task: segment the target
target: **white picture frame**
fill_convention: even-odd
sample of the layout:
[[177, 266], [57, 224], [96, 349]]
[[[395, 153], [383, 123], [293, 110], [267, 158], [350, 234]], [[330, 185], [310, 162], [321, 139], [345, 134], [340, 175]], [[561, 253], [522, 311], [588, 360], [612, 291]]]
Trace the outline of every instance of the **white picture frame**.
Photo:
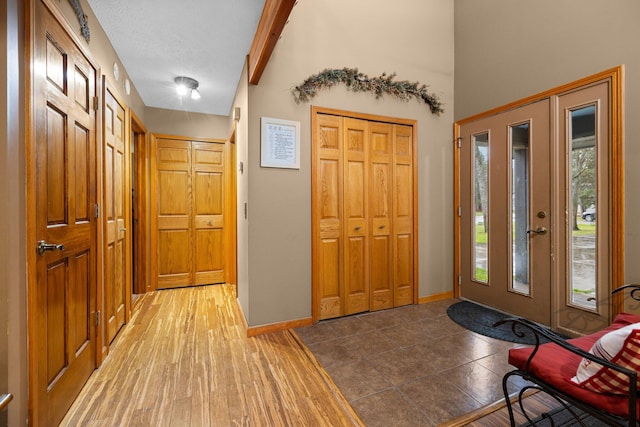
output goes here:
[[261, 117], [261, 167], [279, 168], [300, 169], [300, 122], [265, 117]]

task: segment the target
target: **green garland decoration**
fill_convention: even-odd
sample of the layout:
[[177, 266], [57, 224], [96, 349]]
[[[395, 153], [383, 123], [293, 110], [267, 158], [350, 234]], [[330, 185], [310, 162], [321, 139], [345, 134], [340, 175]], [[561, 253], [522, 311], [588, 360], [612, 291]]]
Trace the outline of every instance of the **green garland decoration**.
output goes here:
[[427, 91], [427, 86], [418, 82], [400, 81], [394, 81], [396, 73], [388, 74], [384, 73], [378, 77], [370, 77], [358, 71], [358, 68], [346, 68], [340, 69], [326, 69], [320, 73], [309, 77], [301, 84], [291, 89], [296, 103], [308, 102], [317, 95], [320, 89], [328, 89], [339, 83], [344, 83], [348, 90], [355, 92], [373, 92], [378, 100], [386, 93], [405, 102], [413, 98], [421, 100], [428, 105], [432, 114], [439, 115], [444, 112], [443, 105], [438, 96]]

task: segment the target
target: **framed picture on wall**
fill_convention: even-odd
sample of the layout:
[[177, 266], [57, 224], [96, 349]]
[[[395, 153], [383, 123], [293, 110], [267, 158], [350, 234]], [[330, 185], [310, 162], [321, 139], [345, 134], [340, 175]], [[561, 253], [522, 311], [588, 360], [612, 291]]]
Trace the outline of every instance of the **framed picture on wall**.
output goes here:
[[261, 117], [261, 167], [300, 169], [300, 122], [265, 117]]

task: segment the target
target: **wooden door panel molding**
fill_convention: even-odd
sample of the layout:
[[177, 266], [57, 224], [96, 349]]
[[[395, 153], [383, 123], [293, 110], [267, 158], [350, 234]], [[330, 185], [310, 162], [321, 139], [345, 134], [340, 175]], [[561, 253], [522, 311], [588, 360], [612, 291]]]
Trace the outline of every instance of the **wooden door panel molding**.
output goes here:
[[[29, 421], [35, 425], [58, 424], [99, 361], [97, 346], [100, 333], [95, 324], [98, 275], [98, 228], [93, 209], [98, 200], [97, 169], [99, 153], [96, 146], [100, 129], [100, 109], [93, 110], [93, 99], [100, 94], [99, 68], [83, 48], [56, 7], [45, 1], [35, 1], [27, 8], [30, 22], [28, 49], [32, 73], [27, 92], [29, 119], [26, 142], [27, 176], [27, 247], [31, 248], [27, 254], [29, 369]], [[42, 240], [61, 245], [58, 249], [38, 255], [35, 243]], [[44, 64], [45, 72], [41, 74], [35, 64]]]

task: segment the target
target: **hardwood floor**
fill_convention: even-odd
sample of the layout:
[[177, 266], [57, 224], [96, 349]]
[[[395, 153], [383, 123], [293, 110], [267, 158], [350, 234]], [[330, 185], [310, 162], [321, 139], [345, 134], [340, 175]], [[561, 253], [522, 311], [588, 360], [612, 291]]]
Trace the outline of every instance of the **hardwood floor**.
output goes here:
[[273, 425], [284, 426], [322, 426], [363, 425], [338, 389], [291, 332], [286, 331], [248, 338], [233, 295], [233, 287], [226, 285], [214, 285], [154, 292], [144, 296], [134, 317], [117, 339], [106, 361], [92, 375], [62, 422], [64, 426], [138, 426], [160, 425], [183, 426]]
[[[216, 285], [160, 291], [147, 294], [139, 301], [132, 320], [117, 338], [107, 359], [92, 375], [62, 422], [63, 426], [323, 426], [360, 426], [364, 424], [335, 384], [295, 332], [285, 331], [248, 338], [231, 286]], [[449, 427], [468, 426], [486, 427], [508, 425], [508, 416], [502, 403], [483, 407], [440, 425]], [[532, 400], [541, 412], [555, 406], [553, 402]], [[409, 311], [436, 311], [440, 304], [416, 306]], [[460, 352], [471, 352], [470, 342], [457, 340]], [[406, 425], [424, 425], [415, 417]], [[449, 381], [456, 379], [447, 370]], [[394, 340], [404, 338], [396, 333]], [[520, 415], [517, 421], [526, 421]]]

